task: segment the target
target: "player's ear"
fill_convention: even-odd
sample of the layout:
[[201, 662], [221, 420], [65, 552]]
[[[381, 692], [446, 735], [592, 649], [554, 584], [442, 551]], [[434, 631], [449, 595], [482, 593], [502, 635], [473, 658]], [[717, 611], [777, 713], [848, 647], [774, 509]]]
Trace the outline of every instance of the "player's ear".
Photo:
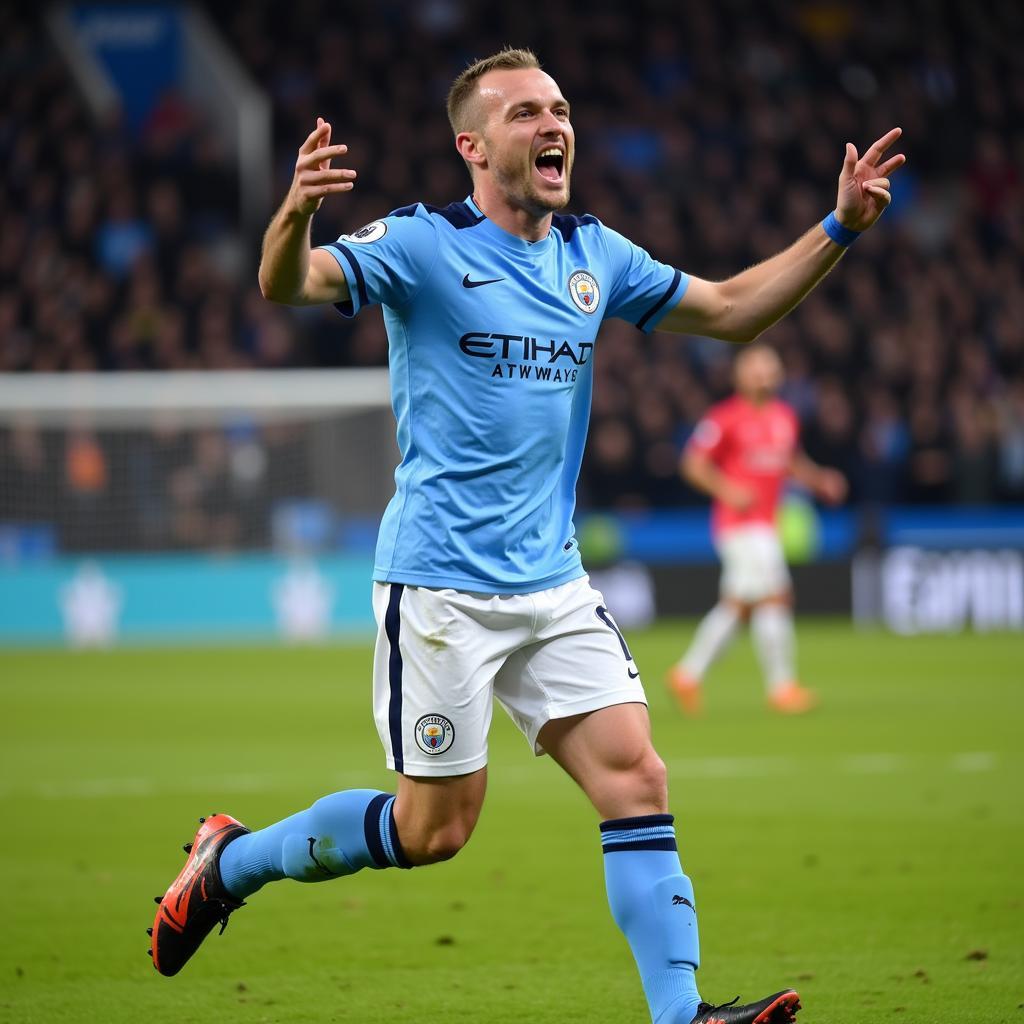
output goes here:
[[482, 134], [477, 132], [465, 131], [457, 134], [455, 140], [456, 147], [460, 155], [466, 163], [472, 166], [483, 167], [486, 163], [486, 156]]

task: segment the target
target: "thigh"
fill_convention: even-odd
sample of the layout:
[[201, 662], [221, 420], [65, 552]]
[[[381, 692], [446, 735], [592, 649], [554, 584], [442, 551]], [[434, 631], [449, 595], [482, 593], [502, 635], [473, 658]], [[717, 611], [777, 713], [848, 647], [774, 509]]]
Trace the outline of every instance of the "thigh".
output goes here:
[[515, 628], [502, 630], [489, 620], [498, 614], [487, 599], [445, 590], [375, 583], [373, 601], [378, 630], [374, 662], [374, 715], [389, 767], [404, 775], [422, 778], [440, 778], [477, 773], [487, 763], [487, 735], [491, 721], [493, 680], [515, 642]]
[[537, 625], [531, 642], [511, 653], [495, 679], [494, 694], [539, 755], [546, 750], [538, 736], [546, 723], [622, 704], [646, 705], [646, 698], [632, 652], [601, 595], [585, 578], [533, 595]]

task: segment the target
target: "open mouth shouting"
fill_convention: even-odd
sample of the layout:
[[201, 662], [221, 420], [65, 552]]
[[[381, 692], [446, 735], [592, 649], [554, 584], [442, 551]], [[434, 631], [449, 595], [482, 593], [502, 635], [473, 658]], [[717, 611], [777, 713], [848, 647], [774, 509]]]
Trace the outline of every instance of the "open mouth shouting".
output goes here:
[[535, 166], [539, 175], [546, 181], [555, 185], [564, 184], [565, 154], [562, 149], [556, 146], [548, 146], [540, 151], [535, 160]]

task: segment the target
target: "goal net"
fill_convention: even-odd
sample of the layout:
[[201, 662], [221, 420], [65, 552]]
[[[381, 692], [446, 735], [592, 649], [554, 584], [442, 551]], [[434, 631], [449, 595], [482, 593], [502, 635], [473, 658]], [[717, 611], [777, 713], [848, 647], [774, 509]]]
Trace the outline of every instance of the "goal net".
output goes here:
[[[393, 490], [393, 473], [398, 461], [386, 371], [370, 369], [260, 372], [0, 375], [0, 642], [68, 637], [85, 643], [115, 638], [260, 635], [269, 627], [290, 636], [321, 635], [345, 626], [335, 576], [357, 566], [362, 570], [361, 624], [368, 614], [369, 568], [377, 523]], [[308, 602], [289, 625], [275, 608], [295, 588]], [[307, 606], [318, 585], [321, 597], [318, 615]], [[69, 620], [68, 603], [77, 600], [79, 623]], [[251, 591], [259, 579], [264, 590], [259, 604]], [[326, 590], [334, 595], [324, 610]]]

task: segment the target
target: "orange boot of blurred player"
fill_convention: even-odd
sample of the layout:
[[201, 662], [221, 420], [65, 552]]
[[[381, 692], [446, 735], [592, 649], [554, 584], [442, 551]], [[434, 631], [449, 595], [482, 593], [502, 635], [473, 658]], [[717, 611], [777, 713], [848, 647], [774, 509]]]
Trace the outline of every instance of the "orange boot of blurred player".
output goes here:
[[782, 714], [792, 715], [805, 713], [815, 708], [818, 704], [818, 698], [814, 691], [804, 688], [793, 680], [771, 691], [768, 696], [768, 704], [771, 709]]
[[700, 715], [702, 708], [702, 695], [700, 681], [692, 676], [680, 666], [676, 665], [669, 672], [667, 676], [667, 687], [674, 697], [681, 711], [685, 714], [692, 717]]

